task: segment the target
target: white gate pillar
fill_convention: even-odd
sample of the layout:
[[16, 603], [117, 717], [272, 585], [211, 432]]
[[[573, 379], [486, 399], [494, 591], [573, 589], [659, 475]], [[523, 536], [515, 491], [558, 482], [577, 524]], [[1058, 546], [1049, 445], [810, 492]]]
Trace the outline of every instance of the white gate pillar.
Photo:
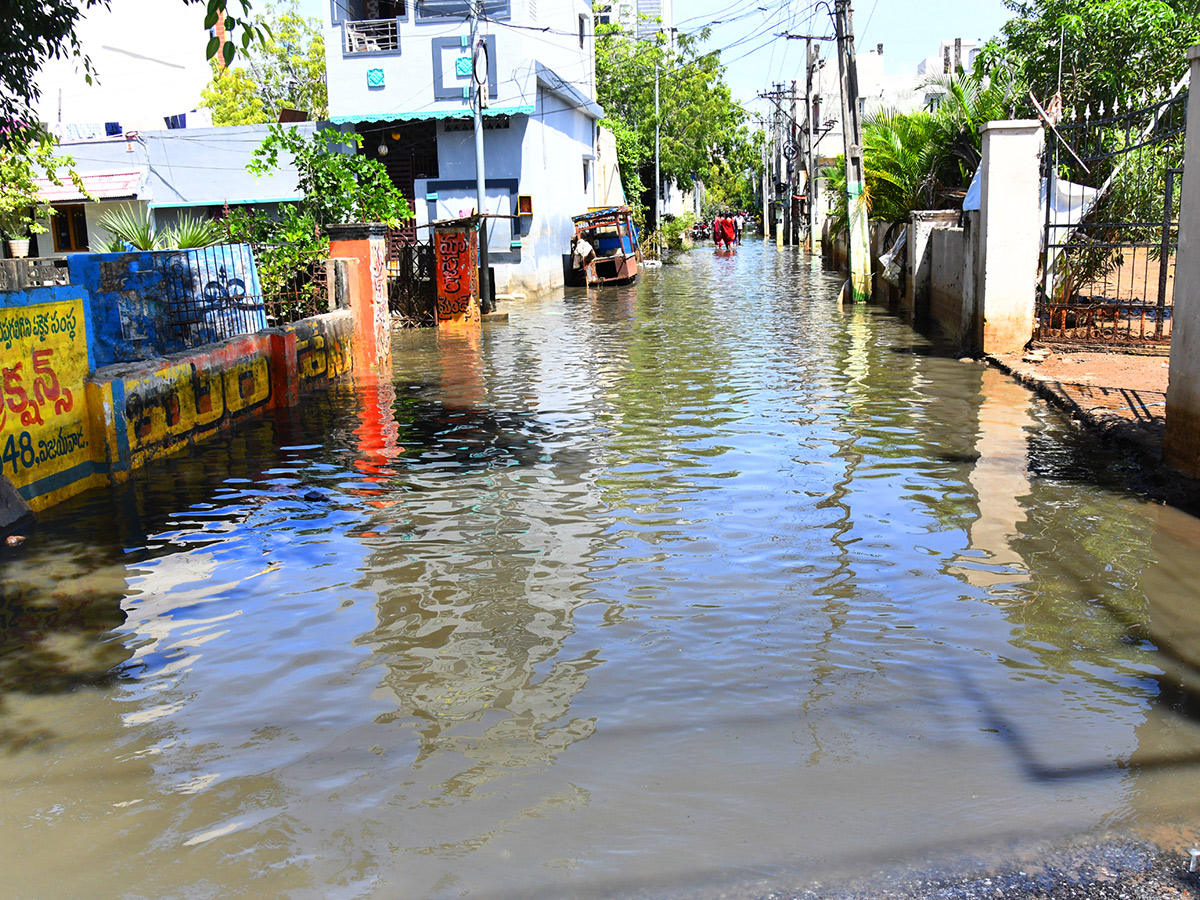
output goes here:
[[[1191, 477], [1200, 477], [1200, 126], [1188, 128], [1185, 150], [1185, 175], [1182, 186], [1179, 220], [1179, 238], [1176, 262], [1165, 429], [1163, 449], [1164, 461], [1173, 468]], [[1200, 123], [1200, 47], [1194, 46], [1187, 51], [1192, 87], [1189, 93], [1187, 114], [1189, 123]]]
[[1033, 335], [1042, 214], [1040, 207], [1040, 158], [1043, 142], [1042, 126], [1038, 120], [989, 121], [983, 128], [980, 228], [981, 241], [980, 268], [976, 292], [978, 316], [982, 331], [979, 349], [988, 354], [1021, 352]]

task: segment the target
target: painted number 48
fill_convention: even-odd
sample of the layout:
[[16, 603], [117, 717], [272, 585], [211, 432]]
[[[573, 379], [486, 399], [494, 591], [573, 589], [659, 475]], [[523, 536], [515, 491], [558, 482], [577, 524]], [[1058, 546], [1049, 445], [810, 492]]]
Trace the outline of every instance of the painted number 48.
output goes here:
[[22, 467], [28, 469], [34, 465], [35, 457], [31, 434], [27, 431], [22, 431], [19, 436], [10, 434], [4, 447], [4, 451], [0, 459], [0, 466], [11, 464], [13, 473], [17, 473], [18, 461]]

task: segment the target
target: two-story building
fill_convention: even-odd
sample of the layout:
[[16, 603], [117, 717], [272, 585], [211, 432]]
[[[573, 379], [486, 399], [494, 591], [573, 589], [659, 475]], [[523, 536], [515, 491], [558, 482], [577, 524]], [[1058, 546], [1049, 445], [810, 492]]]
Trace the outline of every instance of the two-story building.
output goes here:
[[[598, 121], [604, 113], [596, 102], [592, 6], [589, 0], [484, 0], [478, 35], [486, 50], [486, 64], [477, 64], [481, 80], [486, 67], [485, 166], [489, 258], [499, 292], [537, 293], [561, 285], [572, 229], [570, 217], [594, 206], [624, 201], [612, 193], [615, 152], [611, 143], [602, 141]], [[477, 205], [473, 116], [469, 87], [475, 73], [468, 0], [331, 0], [326, 42], [330, 119], [345, 130], [355, 130], [364, 137], [363, 151], [382, 161], [413, 207], [416, 218], [394, 239], [426, 241], [428, 223], [472, 213]]]

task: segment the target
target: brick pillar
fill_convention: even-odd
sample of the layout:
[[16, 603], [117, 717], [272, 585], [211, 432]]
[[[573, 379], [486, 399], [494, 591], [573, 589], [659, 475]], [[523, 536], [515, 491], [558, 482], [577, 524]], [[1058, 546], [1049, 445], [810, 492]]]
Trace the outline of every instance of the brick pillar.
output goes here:
[[[1179, 235], [1175, 279], [1165, 428], [1163, 449], [1164, 461], [1173, 468], [1193, 478], [1200, 477], [1200, 89], [1194, 87], [1188, 98], [1188, 120], [1191, 125], [1187, 133], [1184, 166], [1190, 176], [1183, 179], [1179, 223]], [[1200, 84], [1200, 46], [1194, 46], [1186, 53], [1194, 86]]]
[[386, 251], [386, 226], [380, 223], [332, 225], [327, 228], [330, 238], [330, 258], [356, 259], [357, 267], [351, 267], [351, 309], [355, 324], [354, 347], [354, 369], [382, 373], [391, 372], [391, 324], [387, 292]]

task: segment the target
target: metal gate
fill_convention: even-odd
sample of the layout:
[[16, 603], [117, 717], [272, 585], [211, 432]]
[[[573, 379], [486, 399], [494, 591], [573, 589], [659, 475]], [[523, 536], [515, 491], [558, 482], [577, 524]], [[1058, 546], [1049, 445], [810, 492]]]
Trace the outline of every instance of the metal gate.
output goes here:
[[390, 312], [404, 324], [416, 326], [436, 324], [436, 289], [433, 244], [419, 242], [403, 232], [389, 230], [388, 243], [388, 291]]
[[1167, 346], [1170, 339], [1175, 257], [1178, 240], [1178, 213], [1186, 124], [1187, 90], [1174, 96], [1123, 111], [1116, 102], [1110, 112], [1101, 105], [1096, 116], [1090, 107], [1049, 131], [1043, 169], [1044, 232], [1035, 339], [1046, 342], [1086, 345]]

